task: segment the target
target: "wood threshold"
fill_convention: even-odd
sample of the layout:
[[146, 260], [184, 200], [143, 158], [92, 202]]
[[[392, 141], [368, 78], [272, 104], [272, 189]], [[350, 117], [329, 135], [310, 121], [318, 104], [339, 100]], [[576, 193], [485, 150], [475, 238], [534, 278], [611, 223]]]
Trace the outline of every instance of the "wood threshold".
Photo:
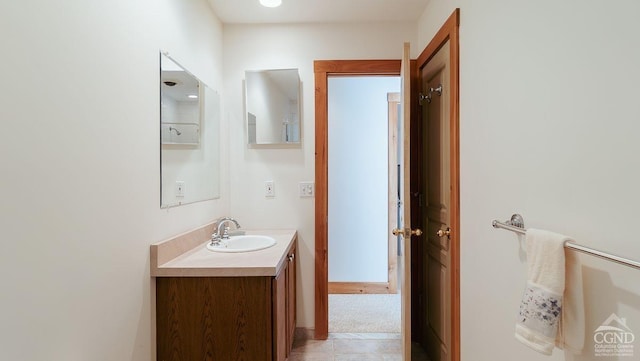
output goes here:
[[331, 294], [392, 294], [397, 293], [390, 290], [390, 286], [388, 282], [328, 282], [328, 293]]

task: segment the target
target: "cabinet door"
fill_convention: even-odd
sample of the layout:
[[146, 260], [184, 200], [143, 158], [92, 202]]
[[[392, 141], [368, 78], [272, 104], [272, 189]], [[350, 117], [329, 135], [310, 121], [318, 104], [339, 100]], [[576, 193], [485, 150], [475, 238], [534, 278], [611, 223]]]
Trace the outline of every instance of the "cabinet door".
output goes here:
[[292, 347], [296, 324], [296, 249], [294, 245], [289, 253], [288, 264], [286, 271], [287, 279], [287, 346], [288, 354]]
[[287, 270], [286, 265], [273, 280], [273, 342], [274, 346], [273, 353], [273, 360], [278, 361], [285, 361], [288, 354], [287, 319], [287, 314], [286, 309], [287, 303], [286, 299], [287, 293]]

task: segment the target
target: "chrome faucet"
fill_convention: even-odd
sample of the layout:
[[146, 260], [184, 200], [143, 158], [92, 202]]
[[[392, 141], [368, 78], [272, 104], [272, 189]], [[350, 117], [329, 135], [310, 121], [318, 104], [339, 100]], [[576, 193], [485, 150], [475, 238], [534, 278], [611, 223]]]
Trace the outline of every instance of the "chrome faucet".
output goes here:
[[217, 223], [217, 230], [212, 236], [211, 241], [211, 245], [220, 245], [220, 241], [229, 239], [229, 227], [224, 225], [232, 221], [237, 229], [241, 227], [239, 223], [235, 219], [228, 217], [224, 217], [219, 219]]

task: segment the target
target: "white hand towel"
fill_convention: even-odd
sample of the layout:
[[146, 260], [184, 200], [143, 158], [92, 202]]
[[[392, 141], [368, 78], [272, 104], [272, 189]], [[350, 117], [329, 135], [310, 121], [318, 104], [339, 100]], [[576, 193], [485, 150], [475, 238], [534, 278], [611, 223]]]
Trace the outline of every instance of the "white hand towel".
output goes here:
[[[582, 343], [584, 339], [584, 322], [583, 318], [581, 276], [578, 280], [570, 279], [570, 298], [571, 305], [563, 304], [563, 295], [565, 291], [565, 252], [564, 243], [571, 240], [568, 237], [547, 231], [532, 229], [528, 229], [526, 235], [526, 245], [528, 261], [528, 280], [520, 307], [520, 311], [515, 334], [516, 339], [535, 350], [546, 355], [550, 355], [555, 345], [559, 347], [566, 347], [575, 352], [582, 348]], [[569, 274], [574, 278], [576, 271], [580, 276], [580, 270], [575, 260], [571, 258], [571, 266]], [[562, 314], [567, 312], [562, 309], [568, 307], [571, 311], [564, 321], [571, 321], [563, 324], [562, 332], [558, 333]], [[579, 330], [573, 328], [581, 327], [582, 337], [579, 336]], [[580, 305], [574, 307], [573, 303]], [[568, 333], [571, 337], [567, 338]]]
[[563, 296], [563, 304], [558, 334], [556, 338], [556, 347], [568, 350], [575, 354], [581, 354], [584, 345], [585, 335], [585, 325], [583, 293], [582, 271], [577, 252], [565, 249], [565, 288]]

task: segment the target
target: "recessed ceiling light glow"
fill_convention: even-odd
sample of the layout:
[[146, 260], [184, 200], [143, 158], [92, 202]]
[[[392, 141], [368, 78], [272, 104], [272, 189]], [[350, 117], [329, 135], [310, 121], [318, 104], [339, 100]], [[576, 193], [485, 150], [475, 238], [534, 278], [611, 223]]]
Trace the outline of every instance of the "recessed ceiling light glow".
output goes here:
[[259, 0], [260, 4], [266, 7], [271, 7], [271, 8], [280, 6], [282, 2], [282, 0]]
[[193, 99], [197, 99], [198, 97], [198, 95], [188, 95], [188, 98]]

